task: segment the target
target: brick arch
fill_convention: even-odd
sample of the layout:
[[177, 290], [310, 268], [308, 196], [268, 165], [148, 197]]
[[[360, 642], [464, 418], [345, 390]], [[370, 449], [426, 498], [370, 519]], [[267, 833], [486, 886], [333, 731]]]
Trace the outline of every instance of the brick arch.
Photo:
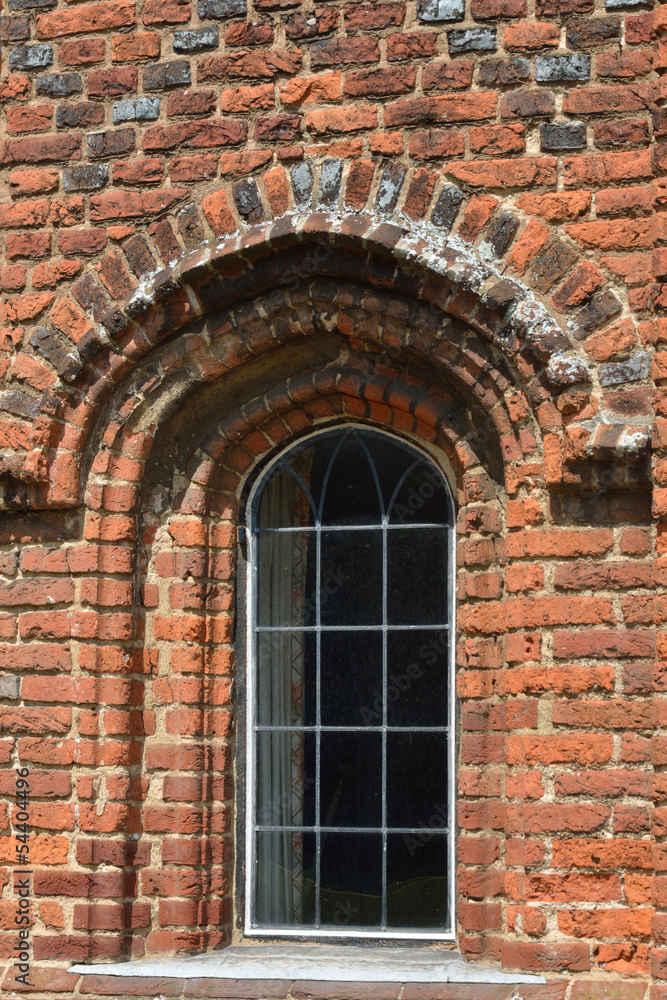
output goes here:
[[[391, 212], [361, 210], [351, 213], [312, 211], [327, 195], [327, 176], [323, 167], [319, 190], [312, 189], [308, 207], [292, 170], [292, 189], [283, 205], [274, 177], [264, 176], [265, 201], [272, 206], [275, 218], [262, 208], [233, 216], [222, 211], [230, 196], [242, 205], [256, 204], [250, 195], [259, 190], [254, 178], [205, 198], [204, 209], [208, 219], [226, 219], [217, 229], [234, 228], [234, 234], [211, 241], [206, 248], [190, 254], [132, 285], [118, 279], [113, 287], [108, 270], [99, 269], [108, 286], [128, 292], [123, 308], [111, 305], [98, 281], [90, 274], [77, 284], [72, 296], [60, 298], [49, 314], [49, 326], [38, 326], [8, 372], [8, 408], [16, 416], [6, 431], [7, 451], [3, 458], [3, 472], [19, 482], [43, 483], [50, 478], [43, 452], [59, 442], [59, 479], [72, 470], [75, 439], [84, 433], [109, 389], [160, 341], [187, 323], [234, 297], [251, 295], [263, 279], [277, 285], [285, 274], [293, 276], [315, 259], [315, 247], [336, 249], [339, 273], [346, 253], [362, 252], [367, 279], [378, 284], [413, 285], [421, 298], [463, 318], [485, 338], [495, 339], [511, 357], [523, 347], [557, 387], [589, 378], [587, 367], [545, 309], [521, 283], [509, 281], [458, 240], [445, 245], [441, 228], [415, 223], [403, 209], [391, 222]], [[70, 505], [57, 500], [33, 497], [28, 506]], [[40, 401], [30, 389], [31, 384], [48, 388]], [[354, 177], [348, 176], [345, 198], [354, 188]], [[442, 191], [431, 211], [442, 211]], [[304, 262], [304, 249], [311, 248], [308, 260]], [[67, 422], [73, 408], [78, 418]]]
[[[357, 282], [337, 283], [330, 279], [312, 279], [291, 292], [284, 290], [257, 297], [250, 307], [244, 303], [216, 313], [193, 333], [187, 326], [181, 335], [156, 348], [116, 390], [100, 421], [103, 432], [93, 443], [85, 504], [97, 509], [116, 493], [128, 509], [139, 510], [150, 484], [150, 456], [160, 448], [159, 436], [177, 434], [182, 410], [201, 390], [215, 390], [217, 402], [209, 395], [206, 408], [222, 408], [226, 436], [233, 441], [259, 414], [268, 419], [315, 391], [326, 394], [364, 387], [364, 398], [372, 411], [404, 401], [407, 422], [423, 423], [426, 414], [439, 420], [438, 430], [463, 471], [480, 452], [495, 451], [495, 475], [502, 480], [520, 481], [517, 469], [529, 456], [538, 464], [542, 461], [540, 429], [519, 370], [504, 364], [504, 357], [496, 345], [481, 343], [476, 333], [465, 324], [406, 297]], [[340, 344], [326, 362], [314, 362], [312, 355], [295, 362], [288, 351], [316, 342], [327, 326]], [[252, 365], [266, 357], [278, 372], [285, 354], [290, 358], [286, 381], [258, 390]], [[221, 444], [201, 444], [198, 438], [214, 432], [203, 419], [196, 437], [182, 457], [182, 473], [188, 475], [198, 447], [217, 457]], [[241, 405], [224, 401], [224, 375], [242, 374], [250, 370]], [[548, 389], [538, 381], [532, 390], [532, 402], [548, 399]], [[184, 390], [173, 396], [174, 383]], [[462, 416], [467, 407], [476, 418]]]
[[[437, 186], [429, 171], [419, 168], [411, 175], [388, 168], [378, 177], [360, 162], [351, 166], [344, 180], [335, 160], [315, 171], [308, 162], [300, 164], [288, 174], [281, 168], [222, 187], [203, 201], [202, 210], [214, 235], [203, 248], [185, 255], [180, 244], [164, 244], [166, 230], [153, 227], [153, 252], [144, 236], [133, 237], [135, 272], [143, 277], [133, 280], [116, 254], [96, 269], [108, 290], [125, 293], [125, 304], [113, 306], [96, 276], [89, 273], [51, 309], [48, 326], [38, 326], [6, 375], [6, 408], [14, 417], [5, 424], [6, 449], [0, 467], [9, 484], [5, 492], [5, 506], [76, 506], [79, 457], [91, 425], [113, 386], [158, 344], [211, 310], [315, 272], [344, 278], [361, 274], [372, 285], [410, 291], [424, 302], [465, 320], [483, 339], [493, 341], [538, 389], [533, 394], [533, 408], [545, 400], [544, 386], [552, 397], [579, 383], [596, 386], [596, 372], [576, 338], [582, 315], [597, 308], [592, 300], [580, 310], [580, 317], [559, 326], [554, 296], [547, 307], [521, 280], [502, 275], [504, 267], [518, 269], [518, 245], [510, 252], [519, 225], [505, 213], [475, 230], [472, 223], [479, 207], [474, 196], [462, 211], [463, 194], [451, 185]], [[622, 415], [594, 416], [574, 443], [592, 458], [627, 457], [647, 449], [647, 427], [628, 429]], [[562, 287], [584, 302], [587, 277], [577, 268]], [[161, 239], [163, 257], [177, 256], [160, 270], [156, 256]], [[46, 388], [40, 400], [30, 386]], [[458, 217], [455, 235], [445, 238]]]
[[[154, 729], [144, 737], [144, 759], [154, 787], [150, 805], [143, 809], [140, 840], [151, 842], [167, 834], [178, 836], [187, 811], [188, 832], [200, 836], [195, 855], [188, 855], [187, 890], [197, 881], [199, 926], [188, 932], [168, 929], [187, 920], [177, 916], [187, 908], [179, 871], [167, 870], [162, 882], [154, 872], [141, 884], [140, 905], [159, 897], [161, 926], [153, 926], [146, 941], [150, 951], [199, 950], [228, 942], [232, 923], [232, 896], [226, 880], [234, 831], [230, 824], [233, 764], [230, 737], [233, 711], [230, 696], [232, 678], [238, 678], [234, 639], [237, 531], [245, 488], [262, 462], [293, 435], [347, 420], [388, 429], [446, 455], [456, 475], [459, 504], [458, 533], [464, 554], [462, 586], [469, 585], [467, 565], [478, 566], [487, 556], [476, 551], [489, 545], [501, 562], [504, 518], [496, 490], [482, 465], [447, 419], [451, 404], [445, 393], [431, 386], [427, 396], [416, 378], [386, 374], [379, 378], [373, 365], [368, 362], [337, 384], [331, 370], [300, 378], [290, 394], [282, 392], [225, 415], [192, 456], [183, 487], [170, 508], [157, 515], [145, 506], [141, 568], [145, 626], [137, 631], [137, 641], [153, 664]], [[475, 862], [462, 861], [460, 871], [462, 908], [480, 906]], [[462, 829], [479, 829], [479, 803], [470, 800], [461, 805]], [[485, 631], [470, 623], [480, 595], [472, 591], [461, 641]], [[475, 949], [465, 936], [465, 915], [461, 924], [461, 946], [475, 957]], [[113, 518], [116, 507], [114, 500], [95, 514]], [[172, 853], [164, 859], [173, 866], [186, 860]], [[194, 806], [190, 797], [195, 786], [202, 803]], [[224, 854], [219, 855], [221, 835], [228, 836]], [[466, 754], [475, 760], [467, 745], [474, 733], [465, 733]], [[504, 633], [503, 625], [496, 625], [497, 637]]]

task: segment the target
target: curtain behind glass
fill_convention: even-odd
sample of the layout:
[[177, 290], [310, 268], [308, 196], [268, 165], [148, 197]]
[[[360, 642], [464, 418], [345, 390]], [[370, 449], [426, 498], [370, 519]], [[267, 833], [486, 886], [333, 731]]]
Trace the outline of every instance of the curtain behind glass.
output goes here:
[[[304, 821], [304, 737], [302, 733], [260, 733], [256, 734], [258, 759], [266, 763], [257, 769], [257, 825], [300, 827]], [[260, 724], [278, 726], [303, 726], [304, 634], [300, 631], [261, 633], [258, 649], [257, 683]], [[258, 576], [258, 601], [268, 619], [274, 622], [301, 624], [304, 620], [309, 535], [302, 532], [271, 532], [262, 537], [263, 570]], [[257, 918], [262, 922], [278, 925], [302, 923], [303, 869], [303, 834], [296, 831], [264, 836], [257, 876]], [[306, 496], [291, 474], [282, 470], [272, 477], [263, 494], [259, 514], [259, 529], [283, 526], [306, 526], [310, 524], [310, 509]]]

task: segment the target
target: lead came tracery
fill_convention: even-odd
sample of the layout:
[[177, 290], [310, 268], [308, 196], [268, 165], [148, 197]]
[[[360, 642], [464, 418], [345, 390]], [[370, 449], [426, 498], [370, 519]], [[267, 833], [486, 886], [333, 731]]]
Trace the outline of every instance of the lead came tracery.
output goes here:
[[398, 438], [364, 428], [348, 426], [319, 434], [296, 446], [273, 465], [255, 494], [251, 527], [253, 657], [249, 799], [248, 930], [329, 935], [446, 937], [452, 932], [452, 748], [451, 623], [452, 500], [441, 472], [423, 455]]

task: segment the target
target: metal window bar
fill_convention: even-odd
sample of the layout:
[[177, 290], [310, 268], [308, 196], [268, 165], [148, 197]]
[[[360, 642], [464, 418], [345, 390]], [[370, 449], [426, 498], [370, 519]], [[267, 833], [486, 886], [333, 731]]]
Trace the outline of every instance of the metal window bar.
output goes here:
[[[316, 580], [315, 611], [316, 624], [312, 626], [257, 626], [255, 609], [251, 607], [251, 628], [254, 635], [253, 648], [259, 634], [275, 632], [315, 632], [316, 685], [315, 696], [316, 724], [311, 726], [260, 726], [252, 709], [252, 741], [254, 749], [254, 734], [262, 732], [315, 733], [315, 825], [286, 826], [257, 824], [253, 812], [248, 825], [252, 843], [250, 850], [251, 866], [254, 861], [255, 834], [262, 832], [315, 832], [315, 922], [313, 926], [301, 925], [288, 929], [281, 927], [280, 933], [304, 934], [309, 931], [328, 936], [340, 936], [342, 931], [321, 926], [321, 833], [377, 833], [382, 835], [382, 906], [381, 923], [378, 928], [346, 929], [346, 936], [444, 938], [452, 934], [425, 931], [411, 932], [387, 926], [387, 834], [420, 835], [427, 829], [430, 836], [450, 836], [450, 825], [433, 829], [425, 826], [391, 827], [387, 825], [387, 732], [448, 733], [447, 765], [450, 769], [449, 779], [451, 785], [453, 756], [450, 724], [441, 726], [388, 726], [388, 666], [387, 633], [394, 631], [446, 631], [449, 636], [449, 660], [451, 656], [452, 639], [450, 623], [391, 625], [387, 622], [387, 532], [394, 530], [417, 530], [440, 528], [451, 533], [451, 505], [446, 491], [448, 515], [445, 523], [390, 524], [389, 518], [402, 486], [416, 467], [426, 460], [419, 455], [400, 478], [385, 509], [375, 462], [363, 438], [352, 428], [342, 434], [330, 458], [322, 485], [320, 501], [317, 507], [305, 482], [283, 457], [276, 462], [256, 493], [252, 507], [256, 508], [263, 491], [273, 474], [282, 469], [289, 472], [307, 496], [315, 524], [305, 527], [260, 528], [251, 523], [250, 534], [307, 532], [315, 535]], [[321, 723], [321, 636], [324, 631], [361, 631], [382, 632], [382, 726], [326, 726]], [[382, 623], [378, 625], [321, 626], [321, 536], [323, 531], [361, 531], [382, 531]], [[382, 733], [381, 827], [326, 826], [320, 823], [321, 797], [321, 733], [340, 732], [378, 732]], [[322, 512], [333, 467], [340, 451], [351, 435], [361, 445], [369, 462], [377, 492], [381, 515], [380, 523], [364, 525], [322, 525]], [[451, 587], [452, 552], [449, 553], [448, 586]], [[250, 787], [256, 786], [254, 754]], [[252, 931], [258, 930], [250, 908]], [[452, 701], [454, 692], [449, 688], [447, 700]], [[399, 439], [391, 439], [408, 449]]]

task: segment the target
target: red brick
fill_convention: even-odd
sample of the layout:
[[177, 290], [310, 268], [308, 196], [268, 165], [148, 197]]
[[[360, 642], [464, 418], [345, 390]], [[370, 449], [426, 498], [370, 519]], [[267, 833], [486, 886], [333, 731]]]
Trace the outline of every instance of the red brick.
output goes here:
[[509, 124], [497, 126], [473, 127], [469, 131], [470, 152], [477, 154], [481, 153], [489, 155], [504, 155], [511, 153], [524, 152], [526, 144], [524, 136], [525, 130], [521, 124]]
[[463, 131], [453, 130], [436, 130], [418, 131], [411, 134], [409, 141], [409, 149], [410, 155], [417, 159], [439, 159], [445, 157], [463, 155], [465, 148], [465, 137]]
[[139, 60], [155, 58], [159, 57], [161, 49], [160, 36], [155, 32], [137, 32], [130, 35], [116, 35], [111, 37], [111, 57], [113, 62], [132, 62]]
[[88, 65], [104, 61], [106, 54], [106, 40], [102, 38], [90, 38], [64, 41], [59, 45], [58, 54], [61, 64], [68, 66]]
[[560, 28], [555, 24], [548, 22], [540, 22], [532, 24], [517, 24], [507, 26], [504, 30], [504, 45], [510, 51], [522, 51], [527, 52], [549, 47], [558, 47], [560, 40]]
[[503, 968], [517, 968], [534, 971], [547, 971], [568, 972], [586, 971], [590, 970], [589, 948], [587, 944], [548, 943], [526, 943], [504, 942], [502, 949], [502, 960]]
[[53, 105], [32, 105], [28, 107], [17, 106], [7, 109], [6, 116], [8, 132], [13, 134], [25, 132], [38, 132], [49, 131], [52, 127]]
[[44, 137], [9, 139], [3, 144], [0, 162], [4, 165], [16, 163], [21, 164], [46, 162], [51, 161], [67, 161], [81, 158], [81, 135], [75, 133], [70, 135], [61, 135]]
[[306, 113], [304, 120], [305, 127], [315, 135], [328, 134], [338, 134], [373, 128], [377, 126], [377, 110], [375, 106], [356, 109], [330, 109]]
[[531, 187], [537, 185], [555, 185], [557, 179], [556, 170], [556, 160], [549, 157], [514, 159], [491, 161], [484, 160], [450, 164], [448, 169], [451, 174], [463, 183], [474, 188], [482, 187], [486, 189], [525, 187]]
[[191, 19], [191, 5], [190, 0], [146, 0], [143, 6], [142, 18], [144, 25], [185, 24]]
[[386, 105], [384, 111], [385, 125], [390, 127], [426, 123], [464, 122], [487, 119], [495, 116], [497, 97], [495, 93], [476, 93], [472, 94], [448, 95], [436, 97], [418, 98]]
[[404, 32], [387, 35], [387, 57], [390, 62], [423, 58], [437, 54], [437, 34], [433, 32], [422, 31], [418, 32]]
[[101, 2], [81, 5], [72, 10], [39, 14], [36, 19], [37, 37], [41, 39], [49, 39], [93, 31], [104, 31], [114, 28], [134, 25], [136, 21], [135, 4], [129, 0], [101, 0]]

